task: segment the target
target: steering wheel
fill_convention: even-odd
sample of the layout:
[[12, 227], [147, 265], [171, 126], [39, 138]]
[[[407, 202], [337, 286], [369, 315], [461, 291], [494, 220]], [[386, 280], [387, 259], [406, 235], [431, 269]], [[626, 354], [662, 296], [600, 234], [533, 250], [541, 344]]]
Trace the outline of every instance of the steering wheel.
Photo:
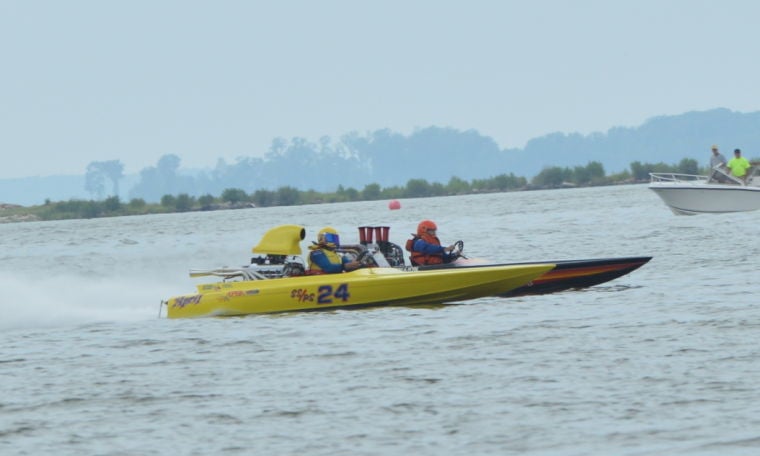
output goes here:
[[457, 259], [463, 256], [462, 254], [464, 245], [462, 240], [459, 240], [454, 243], [454, 247], [450, 254], [452, 261]]
[[369, 250], [365, 250], [360, 253], [356, 259], [356, 261], [360, 263], [363, 266], [371, 266], [376, 264], [376, 263], [372, 254]]

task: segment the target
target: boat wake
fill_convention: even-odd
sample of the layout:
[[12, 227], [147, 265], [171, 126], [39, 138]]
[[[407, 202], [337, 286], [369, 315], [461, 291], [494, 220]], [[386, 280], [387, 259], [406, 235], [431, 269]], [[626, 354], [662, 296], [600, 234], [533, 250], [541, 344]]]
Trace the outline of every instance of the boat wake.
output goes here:
[[4, 316], [0, 321], [0, 330], [5, 331], [19, 329], [65, 327], [98, 322], [130, 322], [157, 318], [158, 304], [155, 293], [167, 288], [160, 283], [152, 284], [146, 283], [145, 278], [133, 279], [110, 277], [100, 278], [95, 281], [91, 277], [73, 276], [33, 277], [1, 273], [0, 280], [4, 285], [0, 290], [0, 312]]

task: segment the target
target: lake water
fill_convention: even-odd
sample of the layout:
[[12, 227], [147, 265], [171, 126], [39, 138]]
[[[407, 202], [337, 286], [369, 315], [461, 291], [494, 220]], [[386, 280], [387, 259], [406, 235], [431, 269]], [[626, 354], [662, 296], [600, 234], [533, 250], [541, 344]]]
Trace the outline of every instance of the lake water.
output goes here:
[[[211, 454], [328, 455], [728, 455], [760, 454], [760, 316], [758, 274], [760, 263], [760, 212], [675, 217], [645, 185], [401, 200], [402, 209], [390, 211], [385, 201], [71, 221], [0, 224], [0, 455], [207, 455]], [[424, 217], [437, 221], [443, 242], [463, 239], [466, 255], [506, 262], [652, 255], [654, 260], [631, 274], [588, 290], [510, 299], [488, 298], [435, 308], [388, 308], [219, 319], [173, 320], [158, 317], [160, 299], [193, 291], [197, 282], [186, 275], [190, 268], [248, 264], [253, 244], [271, 226], [292, 223], [305, 225], [309, 241], [324, 224], [338, 228], [343, 242], [357, 243], [359, 225], [389, 225], [391, 240], [401, 245]]]

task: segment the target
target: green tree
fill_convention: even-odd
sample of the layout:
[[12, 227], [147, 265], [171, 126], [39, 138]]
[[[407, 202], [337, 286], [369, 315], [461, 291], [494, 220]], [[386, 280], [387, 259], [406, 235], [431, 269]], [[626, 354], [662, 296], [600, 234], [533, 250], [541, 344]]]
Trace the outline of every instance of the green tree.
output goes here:
[[631, 173], [633, 177], [636, 181], [640, 181], [649, 180], [649, 173], [653, 171], [651, 165], [647, 164], [646, 165], [638, 161], [635, 161], [630, 164]]
[[350, 201], [356, 201], [360, 200], [360, 195], [359, 191], [351, 187], [350, 187], [345, 190], [345, 195], [347, 200]]
[[223, 191], [221, 197], [222, 201], [225, 201], [234, 204], [242, 202], [248, 200], [248, 196], [244, 190], [236, 188], [228, 188]]
[[161, 197], [160, 205], [161, 204], [164, 208], [171, 209], [169, 208], [173, 209], [176, 208], [176, 198], [174, 195], [166, 194]]
[[194, 200], [186, 193], [182, 193], [177, 196], [175, 203], [175, 207], [178, 211], [183, 212], [189, 211], [193, 206]]
[[588, 184], [591, 180], [591, 175], [589, 171], [586, 167], [577, 166], [573, 168], [572, 175], [572, 181], [577, 184]]
[[699, 166], [698, 162], [694, 159], [688, 158], [684, 158], [679, 162], [678, 167], [678, 173], [695, 175], [699, 174]]
[[210, 209], [213, 204], [215, 200], [215, 198], [211, 195], [209, 193], [198, 198], [198, 202], [201, 208], [201, 209], [206, 210]]
[[348, 200], [347, 193], [346, 195], [346, 190], [342, 184], [339, 184], [337, 189], [336, 190], [335, 194], [335, 198], [331, 199], [332, 202], [344, 202]]
[[362, 192], [362, 197], [366, 200], [372, 201], [373, 200], [377, 200], [381, 198], [381, 188], [379, 184], [375, 183], [370, 183], [372, 184], [367, 184]]
[[405, 189], [399, 186], [393, 186], [384, 188], [381, 192], [383, 198], [394, 199], [401, 198], [407, 193]]
[[545, 167], [538, 175], [533, 178], [532, 183], [535, 185], [543, 187], [556, 188], [561, 186], [566, 179], [566, 170], [556, 166], [554, 167]]
[[104, 200], [103, 205], [104, 209], [109, 212], [118, 212], [121, 208], [121, 203], [119, 197], [115, 195], [108, 198]]
[[427, 180], [423, 179], [411, 179], [407, 182], [406, 189], [406, 197], [425, 197], [430, 196], [431, 192], [431, 187]]
[[525, 187], [527, 185], [527, 181], [524, 177], [520, 177], [516, 176], [512, 173], [508, 175], [504, 174], [499, 175], [494, 178], [496, 184], [496, 188], [503, 191], [505, 190], [521, 188]]
[[144, 199], [140, 198], [132, 198], [128, 204], [128, 207], [133, 210], [141, 210], [145, 208], [146, 207], [146, 203]]
[[632, 176], [629, 170], [623, 170], [622, 172], [610, 175], [609, 177], [609, 181], [612, 182], [628, 182], [632, 180]]
[[586, 167], [592, 179], [592, 180], [602, 178], [604, 178], [606, 174], [603, 165], [597, 161], [593, 161], [588, 163]]
[[430, 184], [430, 195], [433, 196], [442, 196], [447, 195], [447, 191], [445, 186], [441, 183], [437, 182]]
[[276, 193], [268, 190], [256, 190], [252, 197], [253, 202], [258, 206], [262, 207], [266, 207], [274, 205], [276, 201]]
[[277, 202], [282, 206], [290, 206], [297, 205], [300, 200], [299, 196], [299, 192], [296, 188], [289, 186], [280, 187], [277, 191]]
[[465, 194], [471, 191], [471, 188], [468, 182], [456, 176], [452, 176], [449, 180], [447, 187], [449, 193], [454, 195], [461, 194]]

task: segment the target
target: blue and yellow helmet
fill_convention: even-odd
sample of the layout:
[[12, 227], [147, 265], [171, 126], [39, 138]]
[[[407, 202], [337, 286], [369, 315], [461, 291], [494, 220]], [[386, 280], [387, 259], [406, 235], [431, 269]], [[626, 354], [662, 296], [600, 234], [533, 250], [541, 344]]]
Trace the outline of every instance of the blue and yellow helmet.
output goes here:
[[338, 231], [331, 227], [325, 227], [319, 231], [317, 238], [317, 244], [327, 246], [325, 247], [336, 249], [340, 244]]

